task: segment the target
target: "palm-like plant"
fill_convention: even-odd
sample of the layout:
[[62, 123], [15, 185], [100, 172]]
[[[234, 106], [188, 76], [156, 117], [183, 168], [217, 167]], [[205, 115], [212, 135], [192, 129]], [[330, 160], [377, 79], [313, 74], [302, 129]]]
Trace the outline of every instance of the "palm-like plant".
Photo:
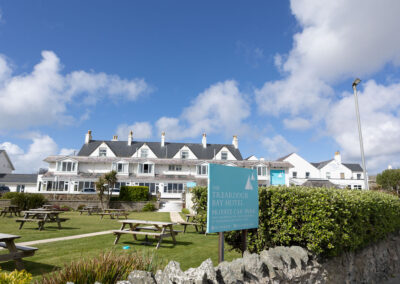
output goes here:
[[98, 191], [98, 193], [101, 204], [102, 209], [104, 209], [103, 202], [104, 192], [105, 192], [107, 188], [106, 185], [107, 181], [105, 180], [104, 176], [101, 176], [96, 183], [96, 188]]
[[112, 171], [105, 174], [104, 176], [104, 180], [107, 182], [108, 186], [107, 204], [108, 208], [109, 207], [111, 192], [113, 188], [114, 188], [116, 183], [118, 179], [117, 178], [117, 172], [114, 170], [112, 170]]

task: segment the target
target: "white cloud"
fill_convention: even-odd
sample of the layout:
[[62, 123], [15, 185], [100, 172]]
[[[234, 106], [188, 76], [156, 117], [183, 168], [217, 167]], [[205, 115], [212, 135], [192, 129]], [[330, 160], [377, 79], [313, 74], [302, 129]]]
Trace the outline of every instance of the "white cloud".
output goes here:
[[202, 93], [197, 96], [188, 107], [186, 107], [178, 118], [174, 117], [161, 117], [156, 123], [159, 132], [165, 131], [168, 139], [176, 139], [199, 136], [203, 131], [209, 134], [215, 133], [219, 133], [227, 135], [240, 134], [244, 133], [248, 127], [243, 121], [250, 116], [250, 106], [244, 94], [240, 92], [237, 82], [230, 80], [226, 81], [217, 83], [212, 85]]
[[[120, 98], [128, 100], [134, 100], [139, 96], [152, 90], [143, 79], [122, 79], [118, 76], [99, 73], [81, 71], [74, 71], [65, 75], [61, 74], [62, 66], [59, 59], [53, 51], [42, 51], [42, 61], [35, 65], [31, 73], [25, 74], [13, 75], [11, 68], [4, 56], [0, 56], [0, 129], [22, 129], [30, 127], [55, 123], [70, 123], [76, 119], [68, 112], [68, 107], [72, 102], [79, 103], [93, 104], [102, 99], [107, 98], [113, 100]], [[81, 117], [87, 117], [88, 110]]]
[[[387, 86], [380, 85], [371, 80], [364, 84], [365, 87], [363, 91], [359, 93], [359, 102], [363, 136], [365, 153], [367, 164], [367, 169], [373, 172], [387, 167], [388, 163], [394, 165], [400, 160], [400, 126], [400, 115], [399, 111], [400, 103], [400, 84], [394, 84]], [[360, 161], [360, 150], [355, 111], [355, 105], [353, 93], [345, 93], [343, 98], [337, 103], [336, 103], [326, 118], [327, 130], [342, 148], [343, 156], [350, 160]]]
[[146, 139], [151, 138], [152, 134], [152, 125], [148, 122], [137, 122], [131, 125], [126, 124], [122, 124], [117, 127], [117, 135], [119, 136], [120, 140], [127, 140], [128, 138], [129, 133], [132, 129], [133, 133], [133, 138], [134, 140], [139, 139]]
[[33, 173], [37, 172], [40, 168], [49, 166], [42, 160], [50, 155], [54, 155], [57, 151], [58, 148], [57, 145], [52, 138], [46, 135], [36, 134], [31, 134], [30, 138], [32, 142], [29, 146], [27, 151], [25, 151], [15, 144], [9, 142], [5, 142], [0, 145], [0, 149], [6, 150], [16, 170], [14, 171], [17, 173]]
[[[354, 102], [350, 94], [346, 93], [344, 98], [338, 101], [334, 89], [335, 85], [359, 77], [367, 77], [381, 70], [388, 64], [398, 68], [400, 64], [400, 38], [395, 36], [400, 25], [400, 2], [396, 0], [382, 2], [373, 0], [357, 0], [351, 1], [291, 0], [291, 10], [299, 25], [300, 31], [293, 36], [293, 46], [288, 54], [279, 54], [275, 56], [275, 65], [284, 77], [280, 80], [267, 82], [255, 92], [260, 113], [277, 116], [285, 114], [284, 124], [286, 128], [307, 129], [317, 123], [324, 122], [327, 126], [327, 134], [332, 136], [342, 148], [345, 158], [356, 159], [359, 155], [359, 148], [354, 110]], [[394, 96], [398, 95], [397, 85], [377, 86], [373, 81], [365, 84], [365, 94], [360, 97], [360, 104], [365, 140], [365, 150], [369, 167], [373, 169], [377, 169], [398, 158], [398, 148], [391, 142], [398, 138], [397, 133], [399, 129], [399, 107]], [[385, 94], [392, 99], [392, 105], [387, 101], [373, 97], [371, 89]]]
[[292, 152], [296, 152], [297, 148], [287, 141], [283, 136], [279, 135], [276, 135], [272, 137], [267, 137], [262, 140], [262, 144], [265, 149], [266, 149], [268, 154], [270, 158], [277, 158]]
[[59, 153], [59, 155], [68, 156], [76, 154], [78, 151], [76, 149], [62, 148]]

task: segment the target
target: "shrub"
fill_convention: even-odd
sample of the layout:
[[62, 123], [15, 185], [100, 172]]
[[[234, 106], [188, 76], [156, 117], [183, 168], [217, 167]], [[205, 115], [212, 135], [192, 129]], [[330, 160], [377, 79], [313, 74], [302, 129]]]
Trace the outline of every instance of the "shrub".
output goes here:
[[0, 283], [3, 284], [29, 284], [32, 279], [32, 275], [27, 272], [24, 270], [20, 271], [14, 270], [13, 272], [9, 273], [5, 272], [1, 272], [1, 268], [0, 271]]
[[184, 214], [190, 214], [190, 213], [189, 209], [185, 208], [183, 208], [181, 212]]
[[6, 197], [3, 197], [11, 200], [11, 204], [14, 205], [18, 206], [19, 208], [23, 210], [27, 210], [35, 208], [38, 208], [45, 204], [47, 201], [43, 195], [39, 194], [25, 193], [10, 192], [3, 195]]
[[65, 211], [66, 212], [71, 210], [71, 208], [65, 205], [62, 206], [58, 205], [53, 205], [52, 208], [53, 209], [61, 211]]
[[192, 193], [193, 209], [196, 213], [196, 215], [193, 219], [194, 222], [199, 223], [203, 226], [206, 227], [207, 219], [207, 187], [206, 187], [197, 186], [192, 188]]
[[71, 263], [60, 270], [51, 273], [42, 277], [41, 282], [37, 282], [35, 283], [50, 284], [54, 284], [71, 282], [78, 284], [94, 283], [97, 281], [104, 284], [113, 284], [120, 280], [124, 280], [128, 278], [129, 273], [135, 270], [141, 270], [154, 272], [162, 265], [153, 255], [141, 254], [135, 251], [130, 253], [119, 253], [113, 252], [103, 253], [96, 258], [86, 259], [81, 259]]
[[83, 210], [86, 206], [87, 205], [81, 204], [77, 207], [77, 210]]
[[149, 199], [149, 190], [147, 186], [122, 186], [120, 190], [120, 194], [118, 200], [123, 201], [148, 201]]
[[[248, 236], [248, 249], [252, 252], [259, 252], [263, 249], [280, 245], [287, 246], [298, 245], [304, 247], [317, 254], [325, 256], [336, 256], [346, 251], [359, 249], [371, 243], [384, 238], [389, 233], [394, 232], [400, 229], [400, 199], [392, 195], [379, 192], [318, 188], [296, 187], [271, 187], [259, 190], [259, 230], [250, 230]], [[239, 250], [239, 231], [228, 233], [226, 240], [235, 248]]]
[[142, 210], [144, 212], [148, 212], [155, 211], [156, 209], [155, 205], [154, 204], [149, 202], [150, 203], [145, 204]]

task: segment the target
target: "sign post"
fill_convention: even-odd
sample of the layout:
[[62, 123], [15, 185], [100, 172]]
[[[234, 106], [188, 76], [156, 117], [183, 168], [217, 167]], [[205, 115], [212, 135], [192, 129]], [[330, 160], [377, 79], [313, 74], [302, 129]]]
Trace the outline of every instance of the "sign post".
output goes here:
[[257, 174], [256, 170], [212, 164], [209, 164], [208, 179], [207, 233], [219, 232], [219, 262], [223, 261], [224, 257], [223, 253], [224, 245], [224, 231], [245, 230], [242, 234], [243, 243], [241, 248], [246, 249], [247, 229], [258, 228], [258, 203], [258, 187]]

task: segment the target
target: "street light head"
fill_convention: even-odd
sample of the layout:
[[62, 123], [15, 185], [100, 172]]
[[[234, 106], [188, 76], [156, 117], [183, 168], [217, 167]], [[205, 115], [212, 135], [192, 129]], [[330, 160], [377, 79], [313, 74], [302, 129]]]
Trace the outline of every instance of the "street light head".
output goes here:
[[359, 78], [356, 78], [353, 83], [353, 85], [352, 83], [353, 88], [358, 85], [361, 81]]

